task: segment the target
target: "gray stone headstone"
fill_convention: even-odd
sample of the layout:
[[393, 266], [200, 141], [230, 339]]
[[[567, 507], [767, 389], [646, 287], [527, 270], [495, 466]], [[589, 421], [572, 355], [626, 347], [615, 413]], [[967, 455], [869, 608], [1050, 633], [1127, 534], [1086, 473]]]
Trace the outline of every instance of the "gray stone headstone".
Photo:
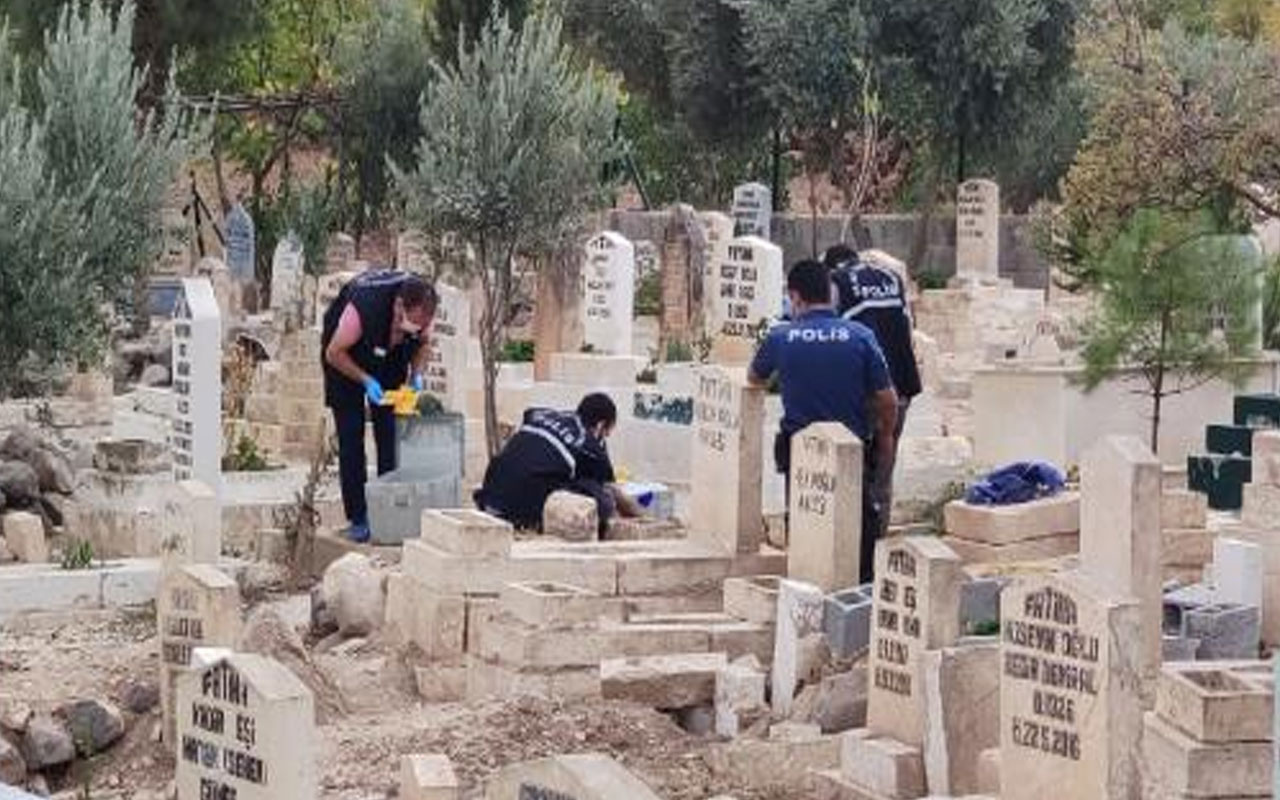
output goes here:
[[242, 204], [236, 203], [228, 214], [225, 221], [226, 255], [225, 261], [233, 276], [238, 280], [244, 282], [252, 279], [255, 274], [256, 244], [256, 234], [253, 220]]
[[738, 237], [749, 236], [757, 236], [766, 240], [771, 239], [772, 203], [772, 193], [769, 187], [759, 183], [747, 183], [734, 188], [732, 215], [735, 225], [734, 235]]

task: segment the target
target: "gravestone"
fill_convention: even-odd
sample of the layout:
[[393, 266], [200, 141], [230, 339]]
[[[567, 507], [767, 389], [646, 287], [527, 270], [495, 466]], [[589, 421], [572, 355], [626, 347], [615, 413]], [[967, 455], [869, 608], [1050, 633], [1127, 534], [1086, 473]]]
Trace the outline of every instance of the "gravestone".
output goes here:
[[1002, 595], [1000, 797], [1006, 800], [1128, 800], [1140, 796], [1136, 762], [1142, 726], [1140, 608], [1132, 599], [1115, 594], [1078, 571], [1025, 578], [1005, 589]]
[[657, 274], [660, 268], [661, 262], [660, 254], [657, 246], [654, 242], [647, 240], [638, 240], [633, 243], [635, 258], [635, 279], [638, 283]]
[[937, 538], [928, 536], [883, 538], [876, 544], [869, 677], [867, 728], [876, 736], [888, 736], [916, 749], [923, 745], [925, 702], [922, 680], [922, 652], [954, 645], [960, 633], [959, 606], [964, 575], [959, 557]]
[[397, 236], [396, 247], [396, 265], [398, 269], [419, 274], [427, 274], [431, 265], [430, 260], [427, 254], [427, 241], [425, 235], [418, 231], [406, 231]]
[[791, 480], [788, 537], [788, 575], [792, 578], [813, 583], [828, 593], [855, 586], [859, 583], [860, 565], [863, 447], [859, 439], [840, 423], [815, 423], [796, 434], [791, 441]]
[[210, 280], [202, 278], [182, 279], [182, 291], [174, 308], [173, 357], [173, 389], [176, 399], [172, 440], [174, 477], [176, 481], [198, 480], [220, 495], [221, 491], [222, 421], [222, 334], [220, 313]]
[[783, 579], [778, 582], [778, 593], [774, 618], [776, 623], [772, 669], [772, 708], [778, 717], [784, 719], [790, 716], [799, 679], [798, 675], [801, 641], [806, 637], [823, 631], [824, 594], [818, 586], [798, 580]]
[[629, 240], [615, 232], [607, 231], [590, 239], [586, 246], [586, 259], [583, 271], [583, 316], [584, 342], [595, 354], [630, 355], [632, 348], [632, 337], [636, 266], [635, 248]]
[[240, 629], [240, 597], [236, 582], [214, 566], [207, 564], [171, 565], [163, 573], [157, 599], [157, 621], [160, 651], [161, 699], [165, 740], [172, 743], [175, 729], [175, 692], [179, 678], [190, 671], [192, 650], [199, 647], [229, 647], [234, 644]]
[[354, 238], [348, 234], [339, 232], [332, 235], [326, 248], [325, 261], [325, 272], [329, 273], [345, 271], [353, 269], [356, 261], [356, 243]]
[[273, 256], [270, 300], [270, 304], [277, 326], [292, 329], [298, 327], [302, 319], [303, 278], [304, 274], [304, 254], [302, 245], [295, 233], [291, 232], [278, 242]]
[[956, 226], [957, 278], [964, 283], [995, 283], [999, 277], [999, 247], [1000, 193], [998, 185], [991, 180], [975, 179], [964, 182], [959, 188], [957, 197]]
[[340, 272], [323, 275], [318, 279], [317, 284], [316, 306], [314, 320], [314, 326], [320, 329], [323, 325], [323, 318], [330, 305], [338, 296], [345, 285], [357, 277], [359, 273], [353, 272]]
[[199, 563], [215, 564], [221, 556], [222, 534], [222, 519], [219, 499], [212, 489], [199, 481], [189, 480], [176, 483], [166, 499], [163, 512], [164, 531], [161, 549], [166, 566]]
[[1085, 452], [1081, 466], [1081, 514], [1080, 569], [1104, 588], [1118, 595], [1137, 599], [1142, 617], [1142, 673], [1147, 679], [1147, 688], [1154, 691], [1161, 658], [1163, 590], [1162, 557], [1163, 538], [1161, 519], [1162, 487], [1162, 465], [1145, 444], [1133, 436], [1108, 436]]
[[705, 334], [710, 336], [715, 334], [715, 309], [719, 298], [718, 285], [719, 266], [726, 259], [728, 243], [734, 238], [734, 221], [729, 215], [719, 212], [704, 212], [699, 214], [698, 218], [703, 230], [704, 244], [702, 267], [702, 302], [703, 326]]
[[436, 289], [440, 298], [429, 339], [430, 351], [426, 379], [426, 390], [441, 400], [447, 410], [461, 413], [465, 412], [467, 391], [465, 382], [470, 326], [470, 298], [465, 291], [438, 282]]
[[314, 702], [311, 691], [289, 669], [273, 659], [253, 654], [235, 653], [180, 678], [177, 695], [176, 781], [178, 800], [205, 800], [209, 798], [244, 800], [318, 799]]
[[225, 220], [225, 234], [226, 238], [225, 261], [236, 281], [247, 282], [253, 280], [255, 276], [256, 242], [255, 226], [252, 218], [242, 204], [238, 202], [233, 205]]
[[762, 502], [763, 416], [763, 391], [747, 387], [743, 373], [715, 367], [706, 367], [699, 371], [697, 389], [694, 399], [694, 435], [692, 463], [692, 504], [691, 537], [731, 554], [758, 552], [764, 537]]
[[759, 237], [738, 237], [728, 243], [716, 270], [714, 310], [713, 360], [718, 363], [736, 365], [747, 364], [755, 351], [759, 338], [771, 319], [779, 317], [782, 311], [784, 278], [782, 249]]
[[732, 215], [734, 222], [734, 234], [739, 237], [754, 236], [767, 240], [771, 238], [771, 227], [773, 208], [771, 188], [760, 183], [748, 183], [736, 187], [733, 194]]

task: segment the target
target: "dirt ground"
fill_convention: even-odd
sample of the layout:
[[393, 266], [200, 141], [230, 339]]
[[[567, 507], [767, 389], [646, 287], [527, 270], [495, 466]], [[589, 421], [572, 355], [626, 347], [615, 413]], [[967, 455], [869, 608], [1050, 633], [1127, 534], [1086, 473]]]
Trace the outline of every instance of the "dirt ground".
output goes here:
[[[728, 793], [742, 800], [800, 800], [800, 787], [748, 787], [735, 785], [731, 776], [714, 776], [706, 757], [714, 740], [689, 735], [662, 713], [632, 704], [600, 701], [560, 702], [529, 698], [468, 704], [426, 705], [413, 692], [412, 671], [400, 653], [371, 640], [351, 642], [335, 651], [313, 655], [314, 661], [340, 692], [347, 711], [320, 726], [318, 759], [322, 800], [377, 800], [396, 797], [400, 755], [443, 751], [450, 756], [463, 783], [465, 798], [481, 798], [485, 778], [503, 765], [554, 754], [595, 751], [611, 754], [669, 800], [698, 800]], [[72, 699], [105, 698], [118, 702], [130, 682], [158, 682], [154, 616], [143, 613], [91, 612], [29, 619], [0, 628], [0, 716], [20, 706], [47, 712]], [[159, 708], [138, 717], [126, 712], [127, 736], [93, 763], [48, 776], [54, 791], [93, 785], [93, 797], [143, 800], [161, 796], [173, 777], [174, 758], [158, 740], [160, 713]]]

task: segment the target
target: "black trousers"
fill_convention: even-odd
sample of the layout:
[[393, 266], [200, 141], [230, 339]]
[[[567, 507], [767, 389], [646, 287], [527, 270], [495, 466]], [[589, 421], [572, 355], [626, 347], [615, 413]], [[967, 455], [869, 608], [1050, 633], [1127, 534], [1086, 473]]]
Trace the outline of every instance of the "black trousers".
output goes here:
[[377, 455], [377, 473], [381, 475], [394, 470], [397, 462], [395, 418], [391, 406], [367, 407], [363, 400], [357, 405], [345, 405], [332, 407], [338, 441], [338, 456], [341, 490], [345, 515], [351, 524], [367, 524], [368, 520], [365, 487], [367, 472], [365, 445], [366, 414], [372, 419]]
[[[860, 584], [867, 584], [873, 581], [875, 544], [886, 528], [888, 508], [881, 508], [881, 501], [876, 496], [876, 470], [875, 448], [869, 440], [863, 447], [864, 458], [862, 486], [860, 560]], [[790, 471], [791, 435], [781, 432], [775, 438], [774, 453], [777, 469], [784, 476], [785, 495], [788, 523], [790, 507]]]

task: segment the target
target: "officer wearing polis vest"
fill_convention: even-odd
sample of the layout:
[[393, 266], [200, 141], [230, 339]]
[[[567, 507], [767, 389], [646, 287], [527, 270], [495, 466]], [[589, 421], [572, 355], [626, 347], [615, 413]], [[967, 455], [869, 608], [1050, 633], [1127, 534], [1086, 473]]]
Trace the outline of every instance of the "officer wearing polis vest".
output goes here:
[[372, 418], [379, 476], [396, 469], [395, 421], [392, 408], [384, 404], [384, 392], [407, 384], [418, 392], [423, 389], [423, 374], [429, 354], [425, 341], [439, 301], [433, 288], [419, 276], [393, 270], [366, 272], [344, 286], [323, 317], [322, 346], [326, 404], [333, 413], [338, 439], [340, 480], [345, 514], [349, 522], [348, 537], [360, 543], [370, 538], [364, 485], [368, 476], [365, 454], [366, 418]]
[[877, 470], [893, 470], [897, 401], [884, 356], [872, 332], [864, 325], [838, 317], [832, 305], [833, 288], [829, 272], [823, 264], [809, 260], [799, 262], [788, 272], [787, 285], [792, 319], [772, 328], [756, 353], [747, 378], [752, 385], [764, 387], [776, 376], [779, 380], [784, 414], [774, 450], [777, 467], [786, 479], [789, 492], [791, 438], [815, 422], [839, 422], [864, 442], [864, 467], [861, 557], [862, 581], [871, 580], [875, 541], [881, 528], [879, 516], [889, 510], [880, 508], [872, 492]]

